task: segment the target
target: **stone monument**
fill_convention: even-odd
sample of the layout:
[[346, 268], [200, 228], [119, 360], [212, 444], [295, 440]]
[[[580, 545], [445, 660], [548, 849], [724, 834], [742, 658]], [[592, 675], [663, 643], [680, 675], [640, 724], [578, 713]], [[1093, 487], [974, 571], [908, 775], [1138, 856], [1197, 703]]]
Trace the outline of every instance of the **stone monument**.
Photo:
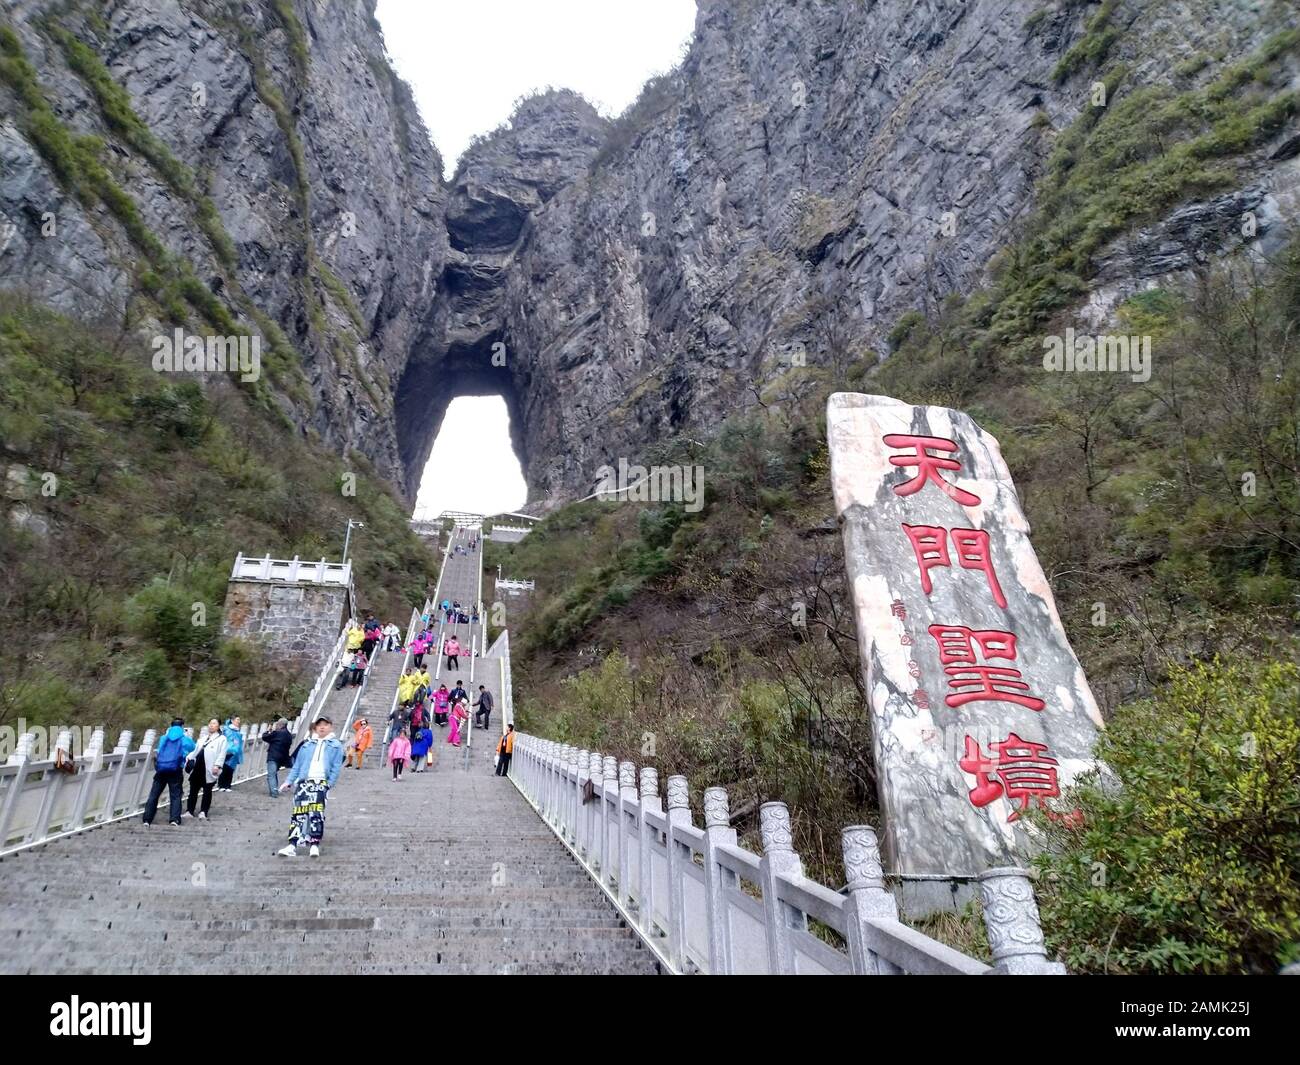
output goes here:
[[882, 816], [886, 871], [900, 879], [903, 908], [915, 914], [960, 905], [976, 892], [975, 878], [989, 869], [1022, 864], [1033, 849], [1033, 829], [1021, 815], [1035, 806], [1052, 818], [1075, 819], [1080, 814], [1063, 806], [1063, 794], [1075, 778], [1095, 766], [1092, 750], [1102, 717], [1078, 660], [1069, 645], [1046, 577], [1030, 544], [1028, 526], [998, 443], [966, 414], [941, 407], [912, 406], [884, 396], [837, 393], [828, 402], [828, 430], [834, 498], [841, 524], [872, 723]]

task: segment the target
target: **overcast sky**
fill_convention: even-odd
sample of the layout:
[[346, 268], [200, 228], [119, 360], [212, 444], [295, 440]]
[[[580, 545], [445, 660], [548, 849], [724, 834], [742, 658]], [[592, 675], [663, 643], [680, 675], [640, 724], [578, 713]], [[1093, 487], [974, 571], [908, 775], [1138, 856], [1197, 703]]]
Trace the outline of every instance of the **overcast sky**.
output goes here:
[[[648, 78], [675, 66], [694, 28], [696, 0], [379, 0], [377, 13], [391, 58], [400, 76], [408, 82], [449, 175], [472, 136], [491, 131], [509, 118], [516, 98], [547, 86], [576, 90], [609, 116], [617, 115], [633, 101]], [[464, 397], [453, 400], [425, 471], [415, 512], [430, 517], [446, 509], [489, 514], [519, 509], [527, 499], [524, 482], [509, 442], [507, 409], [500, 397]]]
[[647, 78], [675, 66], [695, 25], [695, 0], [379, 0], [377, 11], [390, 55], [399, 74], [410, 84], [422, 114], [450, 174], [472, 135], [488, 132], [508, 119], [518, 96], [549, 86], [576, 90], [606, 114], [616, 115], [635, 99]]

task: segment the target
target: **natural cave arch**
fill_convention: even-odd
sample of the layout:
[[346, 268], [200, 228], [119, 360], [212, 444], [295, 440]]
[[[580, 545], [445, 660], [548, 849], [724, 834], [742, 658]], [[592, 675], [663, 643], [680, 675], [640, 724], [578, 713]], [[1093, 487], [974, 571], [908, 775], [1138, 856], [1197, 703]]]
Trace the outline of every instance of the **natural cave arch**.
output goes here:
[[399, 383], [395, 405], [395, 416], [399, 450], [404, 470], [407, 499], [414, 505], [427, 462], [452, 400], [464, 396], [502, 396], [509, 412], [511, 444], [526, 479], [528, 467], [523, 428], [523, 413], [513, 376], [505, 366], [493, 364], [493, 345], [501, 342], [498, 335], [491, 334], [472, 343], [451, 345], [445, 352], [428, 353], [411, 359]]

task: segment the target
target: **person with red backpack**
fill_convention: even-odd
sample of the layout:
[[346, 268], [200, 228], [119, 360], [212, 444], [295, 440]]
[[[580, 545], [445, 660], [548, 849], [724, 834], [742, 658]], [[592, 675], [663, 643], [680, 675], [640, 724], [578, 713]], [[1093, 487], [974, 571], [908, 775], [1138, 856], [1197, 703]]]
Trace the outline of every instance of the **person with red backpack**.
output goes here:
[[157, 812], [158, 803], [164, 786], [169, 789], [169, 825], [177, 826], [181, 825], [181, 815], [183, 784], [183, 768], [187, 754], [195, 749], [195, 742], [183, 730], [183, 719], [178, 717], [173, 719], [170, 726], [155, 749], [155, 774], [149, 795], [144, 806], [142, 821], [147, 827], [152, 824]]

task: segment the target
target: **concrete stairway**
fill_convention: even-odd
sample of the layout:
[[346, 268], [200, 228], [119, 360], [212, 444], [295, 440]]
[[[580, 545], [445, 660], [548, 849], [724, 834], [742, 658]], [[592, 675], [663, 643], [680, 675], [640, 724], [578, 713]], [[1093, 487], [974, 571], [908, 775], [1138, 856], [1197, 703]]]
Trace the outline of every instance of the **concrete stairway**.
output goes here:
[[320, 859], [273, 857], [286, 838], [289, 798], [270, 798], [256, 780], [230, 794], [216, 795], [209, 821], [186, 820], [179, 828], [125, 821], [0, 860], [0, 973], [653, 973], [656, 965], [600, 893], [508, 781], [492, 775], [490, 747], [478, 748], [467, 771], [458, 752], [439, 744], [437, 763], [427, 771], [395, 782], [374, 756], [362, 771], [344, 769], [329, 804], [327, 831]]
[[[322, 857], [275, 857], [288, 836], [289, 796], [271, 798], [261, 777], [215, 798], [209, 820], [146, 827], [134, 818], [0, 859], [0, 973], [392, 973], [654, 973], [658, 966], [589, 878], [509, 781], [493, 775], [493, 750], [501, 728], [498, 662], [478, 660], [472, 687], [467, 656], [448, 684], [460, 677], [474, 695], [482, 682], [498, 697], [491, 733], [467, 730], [470, 749], [450, 748], [446, 729], [435, 729], [434, 762], [426, 772], [393, 781], [379, 747], [404, 655], [384, 652], [375, 659], [359, 709], [369, 716], [377, 738], [362, 770], [343, 769], [329, 802]], [[448, 557], [436, 596], [470, 605], [477, 597], [481, 553]], [[329, 693], [324, 709], [340, 734], [356, 688]], [[469, 647], [471, 625], [444, 626]]]

